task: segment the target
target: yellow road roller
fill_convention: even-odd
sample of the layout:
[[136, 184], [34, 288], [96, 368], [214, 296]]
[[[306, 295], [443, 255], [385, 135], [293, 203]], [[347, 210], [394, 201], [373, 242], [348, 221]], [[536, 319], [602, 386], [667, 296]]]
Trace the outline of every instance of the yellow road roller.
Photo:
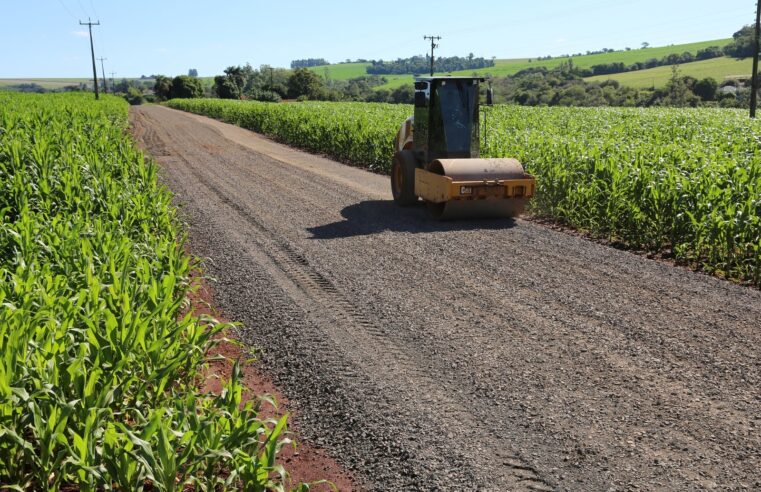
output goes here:
[[438, 219], [447, 219], [473, 217], [516, 217], [522, 213], [527, 202], [534, 194], [535, 178], [526, 173], [518, 160], [510, 158], [480, 158], [479, 85], [485, 79], [474, 77], [421, 77], [415, 79], [414, 116], [405, 121], [397, 133], [391, 175], [391, 185], [394, 201], [401, 206], [414, 205], [420, 197], [425, 201], [432, 216]]

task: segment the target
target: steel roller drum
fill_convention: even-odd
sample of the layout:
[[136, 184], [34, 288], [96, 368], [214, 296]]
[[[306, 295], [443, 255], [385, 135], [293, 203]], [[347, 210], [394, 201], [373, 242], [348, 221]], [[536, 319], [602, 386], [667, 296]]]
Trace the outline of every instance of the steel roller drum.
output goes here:
[[[449, 177], [454, 181], [489, 181], [513, 179], [522, 179], [526, 176], [524, 170], [519, 160], [512, 158], [490, 158], [486, 159], [441, 159], [431, 162], [427, 168], [431, 172]], [[428, 208], [433, 217], [439, 219], [484, 218], [510, 218], [519, 216], [523, 212], [528, 198], [511, 198], [510, 199], [460, 200], [452, 200], [442, 203], [427, 202]]]
[[427, 168], [431, 172], [449, 177], [454, 181], [472, 181], [516, 179], [522, 179], [525, 175], [524, 170], [521, 164], [517, 159], [511, 158], [480, 158], [476, 159], [440, 159], [432, 161]]

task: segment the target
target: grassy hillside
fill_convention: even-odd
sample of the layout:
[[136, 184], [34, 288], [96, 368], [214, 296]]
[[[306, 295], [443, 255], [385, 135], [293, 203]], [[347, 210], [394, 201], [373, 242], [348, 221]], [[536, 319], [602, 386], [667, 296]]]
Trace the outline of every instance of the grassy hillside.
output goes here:
[[327, 68], [329, 78], [337, 80], [347, 80], [353, 78], [361, 77], [367, 75], [365, 68], [370, 64], [366, 63], [343, 63], [341, 64], [336, 64], [313, 67], [309, 69], [321, 76], [325, 76], [325, 71]]
[[80, 83], [91, 83], [93, 79], [77, 78], [15, 78], [13, 79], [0, 79], [0, 88], [22, 84], [29, 84], [34, 83], [46, 89], [60, 89], [66, 86], [73, 85], [77, 85]]
[[[0, 80], [0, 89], [21, 84], [36, 84], [46, 89], [61, 89], [67, 86], [76, 85], [84, 83], [91, 87], [92, 85], [92, 78], [4, 78]], [[153, 79], [128, 78], [128, 80], [145, 81], [153, 83]], [[111, 85], [111, 79], [109, 76], [108, 80], [109, 88]], [[115, 77], [117, 82], [123, 79], [119, 77]], [[99, 74], [99, 81], [102, 81]]]
[[[679, 65], [681, 74], [692, 76], [699, 79], [710, 77], [715, 79], [720, 83], [728, 76], [735, 76], [739, 75], [750, 76], [752, 72], [752, 57], [740, 60], [728, 57], [718, 58]], [[584, 80], [591, 81], [616, 80], [623, 85], [639, 88], [661, 87], [665, 86], [672, 74], [672, 66], [663, 66], [650, 69], [623, 73], [591, 77]]]
[[[699, 50], [712, 46], [723, 46], [729, 43], [732, 39], [720, 39], [694, 43], [639, 49], [573, 57], [573, 62], [577, 67], [586, 68], [599, 64], [607, 64], [617, 62], [622, 62], [628, 65], [653, 58], [659, 59], [674, 53], [680, 54], [686, 52], [694, 54]], [[469, 75], [475, 73], [503, 77], [528, 68], [537, 67], [553, 68], [568, 60], [567, 58], [556, 58], [549, 60], [523, 59], [501, 59], [495, 60], [495, 66], [483, 69], [452, 72], [453, 75]], [[324, 69], [328, 68], [329, 77], [336, 80], [343, 80], [366, 75], [365, 68], [369, 63], [350, 63], [315, 67], [311, 69], [323, 77], [325, 74]], [[412, 81], [412, 74], [402, 75], [385, 75], [389, 82], [380, 88], [392, 89]]]

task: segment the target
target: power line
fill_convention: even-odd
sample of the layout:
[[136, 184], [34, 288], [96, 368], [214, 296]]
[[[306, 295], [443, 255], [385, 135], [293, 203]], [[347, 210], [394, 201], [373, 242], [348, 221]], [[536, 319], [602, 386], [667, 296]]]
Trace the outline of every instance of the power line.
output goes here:
[[430, 71], [430, 75], [433, 76], [434, 74], [434, 49], [439, 45], [435, 43], [442, 38], [439, 36], [428, 36], [424, 35], [424, 40], [429, 39], [431, 40], [431, 48]]
[[96, 67], [95, 60], [94, 47], [92, 33], [92, 25], [100, 25], [99, 21], [92, 23], [88, 17], [88, 22], [84, 22], [80, 21], [79, 25], [88, 25], [91, 48], [93, 75], [94, 86], [95, 96], [96, 100], [99, 99], [99, 92]]
[[65, 10], [72, 18], [76, 20], [76, 18], [66, 5], [64, 4], [63, 0], [59, 0], [59, 2], [61, 5]]
[[89, 16], [91, 14], [86, 10], [81, 2], [81, 0], [77, 0], [77, 2], [80, 8], [84, 14]]
[[94, 14], [95, 14], [95, 17], [100, 17], [97, 14], [97, 10], [96, 10], [94, 5], [93, 0], [89, 0], [90, 5]]

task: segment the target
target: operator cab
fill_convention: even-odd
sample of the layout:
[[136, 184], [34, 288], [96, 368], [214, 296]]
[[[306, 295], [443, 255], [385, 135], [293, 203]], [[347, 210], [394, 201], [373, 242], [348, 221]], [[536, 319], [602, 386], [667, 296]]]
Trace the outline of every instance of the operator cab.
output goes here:
[[474, 158], [480, 155], [479, 114], [479, 83], [485, 79], [474, 77], [425, 77], [415, 79], [414, 117], [413, 150], [417, 152], [421, 161], [426, 162], [441, 158]]

